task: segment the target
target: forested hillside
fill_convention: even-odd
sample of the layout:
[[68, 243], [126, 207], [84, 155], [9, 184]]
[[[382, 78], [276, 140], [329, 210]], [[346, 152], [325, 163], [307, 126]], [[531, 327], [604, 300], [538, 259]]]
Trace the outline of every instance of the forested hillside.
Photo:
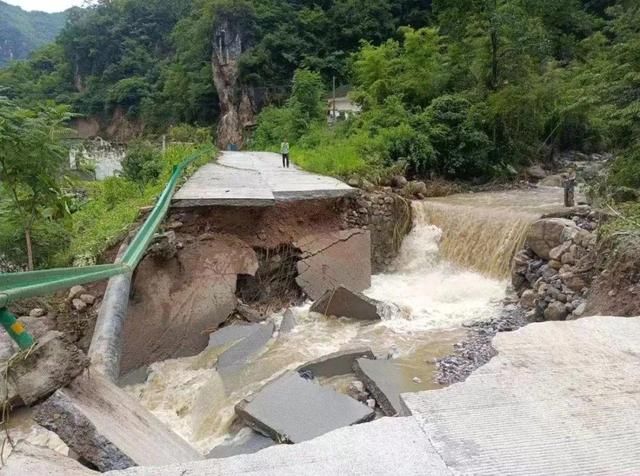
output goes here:
[[[393, 172], [426, 179], [437, 178], [478, 183], [515, 178], [521, 168], [540, 161], [552, 164], [561, 151], [610, 152], [617, 156], [610, 173], [597, 187], [640, 187], [640, 4], [634, 0], [324, 0], [312, 2], [285, 0], [103, 0], [86, 9], [74, 9], [57, 40], [37, 51], [30, 58], [0, 70], [0, 91], [11, 103], [35, 114], [49, 102], [68, 106], [71, 112], [105, 124], [131, 124], [129, 139], [181, 130], [181, 141], [209, 134], [189, 127], [196, 126], [217, 132], [218, 145], [237, 144], [258, 149], [275, 149], [285, 137], [292, 145], [292, 157], [297, 164], [313, 171], [346, 177], [356, 174], [378, 183]], [[363, 112], [334, 126], [327, 125], [327, 99], [334, 76], [338, 85], [351, 85], [351, 96]]]
[[67, 14], [63, 13], [27, 12], [18, 7], [0, 1], [0, 67], [4, 66], [13, 59], [17, 60], [24, 59], [34, 50], [54, 40], [65, 24]]

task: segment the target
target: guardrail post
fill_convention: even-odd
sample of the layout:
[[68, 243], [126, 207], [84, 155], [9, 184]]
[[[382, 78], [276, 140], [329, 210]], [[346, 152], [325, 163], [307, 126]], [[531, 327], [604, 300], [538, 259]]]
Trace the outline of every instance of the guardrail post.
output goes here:
[[26, 330], [21, 322], [17, 321], [16, 317], [5, 308], [0, 308], [0, 323], [13, 340], [17, 343], [21, 350], [29, 349], [34, 343], [34, 339]]

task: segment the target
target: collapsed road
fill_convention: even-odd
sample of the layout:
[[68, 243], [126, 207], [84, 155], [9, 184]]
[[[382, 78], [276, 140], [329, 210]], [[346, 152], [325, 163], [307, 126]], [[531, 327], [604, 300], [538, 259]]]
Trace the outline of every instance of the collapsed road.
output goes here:
[[[108, 339], [117, 355], [106, 361], [118, 362], [117, 385], [89, 371], [36, 407], [35, 420], [58, 434], [77, 457], [76, 461], [23, 439], [12, 452], [3, 471], [7, 474], [94, 474], [94, 469], [116, 475], [323, 474], [330, 470], [340, 474], [633, 474], [638, 468], [633, 452], [640, 444], [634, 412], [640, 402], [639, 386], [627, 377], [638, 367], [640, 320], [592, 316], [577, 321], [535, 323], [492, 339], [496, 356], [461, 383], [443, 389], [433, 383], [434, 360], [451, 352], [452, 344], [465, 336], [461, 325], [474, 317], [487, 319], [502, 313], [505, 282], [454, 265], [440, 256], [441, 245], [454, 257], [450, 235], [445, 238], [418, 204], [412, 231], [399, 249], [396, 237], [405, 233], [406, 202], [389, 190], [363, 194], [330, 179], [307, 177], [300, 181], [300, 201], [278, 191], [294, 184], [296, 171], [283, 180], [276, 155], [233, 153], [200, 170], [175, 197], [179, 202], [132, 278], [132, 293], [115, 291], [128, 299], [123, 333]], [[517, 215], [517, 233], [500, 225], [481, 236], [485, 247], [516, 249], [530, 222], [540, 216], [537, 212]], [[248, 193], [236, 189], [227, 202], [220, 202], [235, 183], [250, 183]], [[436, 203], [439, 216], [456, 215], [460, 209]], [[310, 180], [316, 180], [324, 197], [310, 196]], [[101, 314], [108, 320], [108, 294], [102, 298]], [[236, 168], [244, 170], [226, 183], [225, 176]], [[501, 256], [490, 273], [503, 273]], [[481, 213], [466, 211], [483, 227]]]

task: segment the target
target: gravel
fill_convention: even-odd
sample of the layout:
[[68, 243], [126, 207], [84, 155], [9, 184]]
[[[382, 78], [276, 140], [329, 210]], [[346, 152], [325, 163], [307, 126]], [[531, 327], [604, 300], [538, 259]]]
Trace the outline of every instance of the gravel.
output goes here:
[[453, 354], [438, 360], [436, 379], [438, 383], [446, 385], [464, 381], [473, 371], [485, 364], [497, 354], [491, 343], [494, 336], [499, 332], [509, 332], [521, 328], [529, 323], [525, 316], [525, 312], [519, 307], [512, 304], [505, 307], [499, 317], [484, 321], [476, 321], [465, 325], [470, 331], [466, 339], [454, 345], [455, 350]]

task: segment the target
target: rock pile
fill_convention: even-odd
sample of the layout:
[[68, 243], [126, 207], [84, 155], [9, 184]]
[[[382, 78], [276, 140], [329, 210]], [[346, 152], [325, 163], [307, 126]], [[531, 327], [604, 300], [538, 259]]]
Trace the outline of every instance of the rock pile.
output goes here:
[[387, 187], [374, 192], [368, 192], [362, 191], [358, 196], [345, 199], [347, 203], [343, 215], [343, 228], [358, 228], [370, 230], [371, 234], [372, 263], [373, 271], [378, 272], [389, 266], [398, 253], [403, 237], [410, 231], [412, 223], [411, 205], [408, 201]]
[[582, 209], [580, 215], [573, 215], [571, 219], [561, 218], [544, 218], [533, 223], [528, 232], [525, 248], [515, 256], [512, 272], [512, 283], [520, 299], [520, 304], [527, 312], [527, 318], [531, 320], [561, 320], [577, 318], [583, 315], [586, 307], [585, 298], [594, 274], [596, 237], [594, 233], [596, 214]]

